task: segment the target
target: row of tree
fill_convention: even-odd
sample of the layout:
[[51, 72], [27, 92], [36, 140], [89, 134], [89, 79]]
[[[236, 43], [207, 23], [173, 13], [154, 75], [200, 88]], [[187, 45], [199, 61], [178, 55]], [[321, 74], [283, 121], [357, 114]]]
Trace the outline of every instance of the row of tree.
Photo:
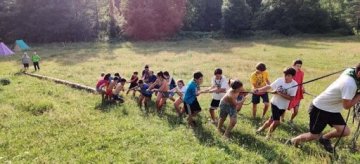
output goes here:
[[298, 33], [324, 33], [336, 30], [345, 34], [350, 34], [359, 23], [360, 13], [360, 0], [65, 0], [0, 0], [0, 39], [10, 42], [20, 38], [33, 42], [85, 41], [121, 37], [125, 36], [137, 39], [156, 39], [173, 35], [180, 30], [187, 31], [223, 31], [226, 35], [235, 36], [241, 34], [245, 31], [266, 30], [274, 30], [287, 35]]

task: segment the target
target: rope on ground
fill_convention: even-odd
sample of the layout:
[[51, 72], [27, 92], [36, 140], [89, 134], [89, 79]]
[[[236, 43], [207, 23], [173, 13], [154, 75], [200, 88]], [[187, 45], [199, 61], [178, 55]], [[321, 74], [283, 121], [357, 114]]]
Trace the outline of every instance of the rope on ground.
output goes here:
[[83, 90], [87, 91], [91, 93], [97, 93], [96, 89], [91, 87], [76, 83], [68, 81], [55, 78], [42, 75], [29, 73], [28, 72], [24, 72], [24, 74], [30, 76], [35, 77], [41, 79], [43, 79], [55, 82], [56, 83], [63, 84], [71, 87], [76, 89]]

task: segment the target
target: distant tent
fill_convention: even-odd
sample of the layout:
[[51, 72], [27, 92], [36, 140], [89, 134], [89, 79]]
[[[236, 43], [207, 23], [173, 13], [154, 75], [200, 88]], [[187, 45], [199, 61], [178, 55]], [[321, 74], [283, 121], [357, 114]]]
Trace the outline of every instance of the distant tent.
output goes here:
[[9, 49], [3, 42], [0, 42], [0, 56], [9, 56], [14, 54], [14, 52]]
[[16, 40], [15, 47], [14, 46], [14, 51], [21, 51], [30, 50], [30, 47], [22, 40]]

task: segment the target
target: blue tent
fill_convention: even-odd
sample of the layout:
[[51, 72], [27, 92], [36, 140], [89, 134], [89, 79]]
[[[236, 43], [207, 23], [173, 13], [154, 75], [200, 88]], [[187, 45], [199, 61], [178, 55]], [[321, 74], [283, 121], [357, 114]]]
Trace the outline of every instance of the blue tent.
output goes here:
[[30, 47], [22, 40], [16, 40], [16, 42], [14, 50], [17, 51], [21, 51], [30, 50]]

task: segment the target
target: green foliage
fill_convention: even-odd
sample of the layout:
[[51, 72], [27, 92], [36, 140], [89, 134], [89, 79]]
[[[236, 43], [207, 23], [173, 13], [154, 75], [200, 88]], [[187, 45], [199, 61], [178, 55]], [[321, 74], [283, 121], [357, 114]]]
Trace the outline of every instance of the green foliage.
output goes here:
[[256, 13], [256, 17], [253, 23], [255, 29], [268, 30], [278, 30], [282, 33], [287, 35], [301, 32], [304, 33], [324, 33], [330, 31], [330, 24], [328, 15], [325, 10], [321, 9], [318, 1], [314, 0], [295, 0], [297, 1], [289, 0], [266, 0], [260, 10]]
[[222, 10], [223, 14], [223, 30], [225, 34], [232, 36], [239, 34], [243, 31], [245, 30], [249, 30], [251, 26], [251, 18], [252, 16], [251, 9], [247, 4], [245, 0], [226, 0], [224, 3]]
[[71, 41], [82, 41], [96, 39], [101, 30], [106, 30], [107, 25], [104, 25], [104, 20], [99, 19], [107, 15], [101, 9], [105, 3], [99, 3], [103, 1], [94, 0], [80, 1], [81, 0], [70, 1], [48, 0], [38, 0], [34, 1], [22, 0], [5, 0], [4, 2], [5, 14], [0, 17], [0, 21], [5, 23], [1, 25], [3, 29], [0, 29], [0, 34], [3, 33], [4, 39], [9, 41], [21, 38], [31, 42], [48, 42]]
[[221, 20], [222, 16], [221, 9], [223, 2], [223, 0], [188, 0], [187, 3], [187, 10], [186, 17], [185, 17], [183, 30], [188, 31], [216, 31], [221, 29]]

